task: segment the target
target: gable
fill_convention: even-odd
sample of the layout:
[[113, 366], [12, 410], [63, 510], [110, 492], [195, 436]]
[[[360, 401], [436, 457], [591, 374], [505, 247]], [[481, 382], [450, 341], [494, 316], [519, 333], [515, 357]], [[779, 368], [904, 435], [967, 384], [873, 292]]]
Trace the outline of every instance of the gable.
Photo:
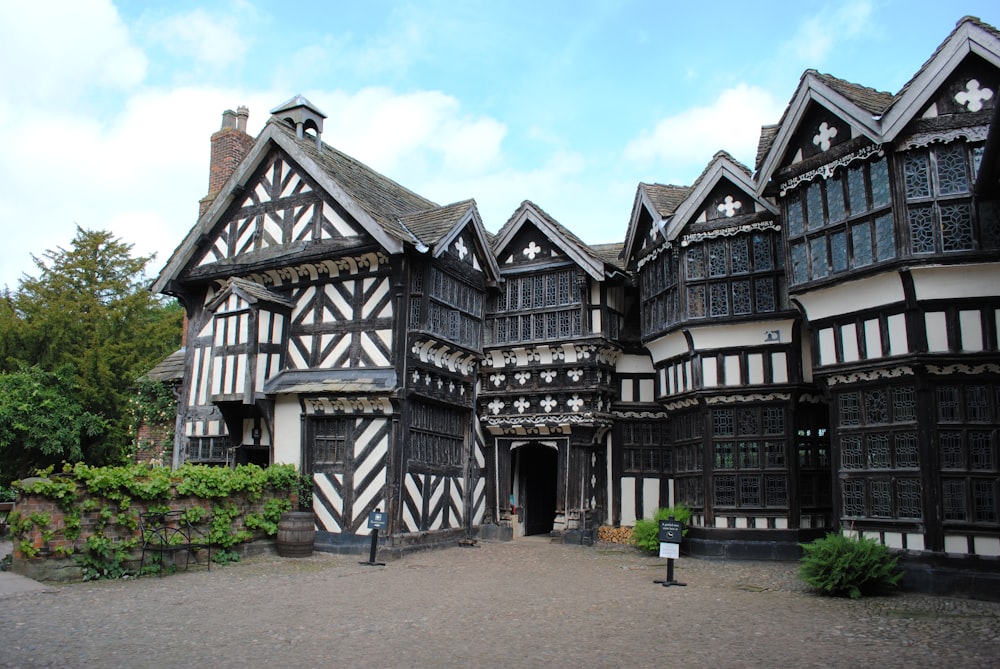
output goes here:
[[918, 116], [922, 119], [943, 118], [967, 115], [979, 112], [989, 112], [994, 109], [1000, 78], [1000, 70], [978, 56], [970, 55], [962, 63], [950, 76], [944, 84], [938, 88], [921, 110]]
[[792, 134], [783, 158], [779, 164], [779, 169], [808, 160], [852, 139], [852, 125], [822, 105], [812, 101]]
[[534, 265], [549, 263], [555, 260], [564, 261], [569, 259], [561, 251], [559, 247], [543, 233], [535, 223], [529, 219], [521, 227], [501, 251], [499, 262], [501, 266]]
[[487, 251], [479, 242], [480, 236], [475, 234], [472, 219], [450, 240], [442, 253], [449, 256], [476, 271], [482, 272], [484, 267], [488, 267]]
[[243, 186], [242, 199], [228, 209], [222, 221], [216, 225], [203, 243], [196, 266], [200, 267], [265, 251], [274, 251], [296, 243], [338, 240], [361, 240], [366, 236], [362, 229], [332, 197], [321, 195], [321, 190], [283, 151], [275, 150], [261, 164]]

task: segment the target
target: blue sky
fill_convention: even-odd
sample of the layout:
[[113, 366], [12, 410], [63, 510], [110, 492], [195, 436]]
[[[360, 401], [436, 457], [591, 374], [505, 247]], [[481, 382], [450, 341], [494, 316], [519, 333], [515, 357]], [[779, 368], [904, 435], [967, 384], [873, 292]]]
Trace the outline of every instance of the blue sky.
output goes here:
[[271, 109], [300, 92], [328, 115], [323, 140], [440, 204], [475, 197], [487, 228], [497, 232], [522, 200], [529, 198], [589, 243], [622, 241], [638, 182], [690, 184], [720, 148], [752, 167], [760, 125], [777, 121], [807, 67], [894, 93], [918, 70], [964, 14], [1000, 26], [1000, 4], [982, 1], [844, 0], [828, 2], [494, 2], [341, 2], [66, 0], [30, 3], [0, 0], [0, 143], [0, 217], [6, 237], [0, 248], [0, 286], [15, 287], [23, 272], [37, 274], [30, 255], [69, 245], [76, 227], [110, 230], [143, 254], [157, 253], [149, 269], [156, 274], [196, 220], [198, 201], [206, 193], [210, 135], [219, 128], [222, 111], [247, 105], [251, 133], [259, 132]]

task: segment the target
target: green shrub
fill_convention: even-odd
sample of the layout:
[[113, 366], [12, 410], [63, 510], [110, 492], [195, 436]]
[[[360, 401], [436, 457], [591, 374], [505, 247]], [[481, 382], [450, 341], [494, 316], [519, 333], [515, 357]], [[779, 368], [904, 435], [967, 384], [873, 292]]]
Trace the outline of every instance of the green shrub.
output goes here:
[[800, 562], [799, 577], [822, 594], [834, 596], [848, 596], [854, 600], [864, 595], [881, 594], [895, 589], [903, 575], [897, 566], [898, 558], [891, 556], [887, 548], [876, 541], [862, 538], [852, 539], [837, 533], [829, 533], [826, 537], [807, 544], [801, 544], [804, 554]]
[[657, 508], [654, 512], [652, 519], [643, 519], [637, 520], [633, 529], [632, 540], [633, 544], [646, 551], [659, 552], [659, 521], [673, 518], [685, 525], [684, 534], [686, 534], [691, 515], [691, 511], [683, 503], [671, 508]]

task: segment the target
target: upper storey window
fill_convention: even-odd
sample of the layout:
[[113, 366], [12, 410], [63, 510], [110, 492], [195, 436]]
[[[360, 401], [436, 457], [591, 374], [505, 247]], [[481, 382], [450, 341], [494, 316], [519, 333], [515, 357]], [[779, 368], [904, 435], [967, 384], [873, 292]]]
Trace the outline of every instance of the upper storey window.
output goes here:
[[791, 263], [790, 281], [793, 286], [890, 260], [898, 256], [892, 216], [889, 172], [886, 158], [879, 158], [870, 162], [853, 164], [838, 170], [828, 179], [811, 181], [790, 192], [783, 202]]
[[421, 323], [421, 309], [424, 303], [421, 293], [427, 293], [426, 308], [426, 321], [422, 328], [436, 335], [472, 349], [479, 349], [481, 345], [480, 338], [483, 309], [483, 292], [477, 288], [436, 267], [431, 267], [429, 286], [425, 286], [423, 275], [418, 273], [413, 276], [411, 287], [411, 302], [410, 309], [411, 327]]
[[640, 274], [640, 286], [642, 305], [642, 332], [646, 335], [652, 335], [660, 332], [677, 321], [678, 299], [678, 286], [677, 256], [670, 250], [662, 253], [643, 267]]
[[730, 237], [720, 237], [690, 244], [683, 253], [684, 293], [687, 319], [714, 318], [768, 314], [784, 308], [784, 289], [779, 232], [767, 230]]
[[907, 205], [907, 217], [910, 254], [916, 255], [976, 250], [980, 248], [977, 216], [973, 206], [971, 192], [983, 150], [961, 141], [907, 151], [903, 156], [904, 186]]
[[558, 270], [507, 277], [497, 296], [490, 327], [491, 343], [500, 344], [571, 338], [582, 334], [581, 313], [581, 300], [576, 269], [568, 268]]

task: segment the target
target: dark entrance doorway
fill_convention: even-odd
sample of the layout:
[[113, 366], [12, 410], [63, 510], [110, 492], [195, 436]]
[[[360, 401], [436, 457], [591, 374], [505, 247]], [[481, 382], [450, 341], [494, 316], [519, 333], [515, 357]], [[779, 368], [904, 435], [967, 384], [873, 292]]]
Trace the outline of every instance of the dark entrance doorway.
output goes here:
[[515, 496], [518, 512], [519, 536], [547, 534], [552, 531], [555, 517], [558, 462], [558, 449], [544, 444], [527, 444], [515, 448], [512, 453], [512, 488], [515, 492]]

